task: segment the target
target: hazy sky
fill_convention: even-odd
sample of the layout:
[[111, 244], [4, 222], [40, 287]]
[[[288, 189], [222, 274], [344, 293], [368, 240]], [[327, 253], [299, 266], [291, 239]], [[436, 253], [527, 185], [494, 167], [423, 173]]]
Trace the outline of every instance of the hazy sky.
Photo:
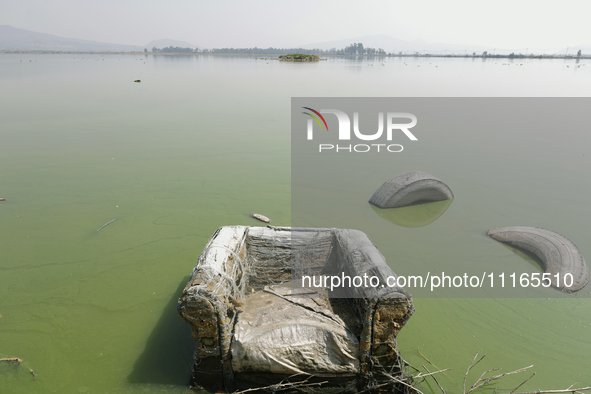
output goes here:
[[388, 35], [402, 39], [422, 39], [426, 41], [465, 44], [475, 44], [499, 48], [559, 48], [591, 43], [591, 1], [587, 0], [484, 0], [368, 0], [364, 1], [332, 0], [221, 0], [211, 1], [189, 0], [0, 0], [0, 24], [66, 37], [113, 43], [144, 45], [155, 39], [167, 38], [186, 41], [203, 48], [220, 47], [290, 47], [325, 41], [380, 34]]

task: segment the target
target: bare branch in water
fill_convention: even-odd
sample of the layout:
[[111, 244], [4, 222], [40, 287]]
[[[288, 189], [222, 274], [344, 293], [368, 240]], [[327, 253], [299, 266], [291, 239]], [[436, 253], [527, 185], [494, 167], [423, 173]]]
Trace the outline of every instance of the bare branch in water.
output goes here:
[[266, 390], [270, 390], [271, 392], [275, 392], [283, 390], [298, 388], [317, 386], [328, 383], [328, 381], [319, 382], [315, 383], [308, 383], [310, 377], [300, 382], [289, 383], [280, 383], [263, 387], [247, 389], [240, 391], [233, 392], [232, 394], [241, 394], [253, 391]]
[[445, 390], [443, 388], [439, 383], [435, 377], [434, 374], [438, 372], [444, 372], [442, 371], [436, 371], [435, 373], [431, 373], [425, 366], [423, 363], [423, 367], [429, 374], [433, 379], [439, 387], [442, 390], [443, 394], [447, 394]]
[[[519, 385], [514, 389], [512, 390], [510, 394], [515, 394], [515, 391], [524, 384], [528, 381], [534, 376], [536, 375], [535, 371], [531, 376]], [[571, 386], [569, 388], [573, 386], [571, 384]]]
[[515, 393], [516, 394], [536, 394], [557, 393], [577, 393], [583, 391], [587, 391], [591, 390], [591, 386], [589, 386], [581, 388], [572, 388], [572, 384], [569, 388], [561, 390], [538, 390], [533, 392], [529, 392]]
[[463, 386], [463, 393], [466, 394], [466, 380], [470, 370], [481, 361], [485, 356], [483, 355], [477, 362], [476, 360], [479, 354], [479, 351], [478, 351], [475, 356], [472, 362], [467, 369], [466, 373], [465, 374]]

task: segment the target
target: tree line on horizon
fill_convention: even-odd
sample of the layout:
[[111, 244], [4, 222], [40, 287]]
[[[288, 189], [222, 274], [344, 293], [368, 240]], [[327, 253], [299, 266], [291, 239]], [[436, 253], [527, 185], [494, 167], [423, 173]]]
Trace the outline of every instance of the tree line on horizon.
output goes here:
[[[175, 47], [171, 46], [163, 48], [152, 47], [152, 53], [201, 53], [224, 54], [291, 54], [296, 53], [310, 55], [359, 55], [382, 56], [403, 56], [403, 52], [393, 53], [388, 53], [380, 48], [364, 47], [363, 43], [353, 43], [341, 49], [334, 48], [325, 50], [321, 49], [287, 48], [260, 48], [256, 47], [250, 48], [223, 48], [203, 49], [186, 47]], [[461, 57], [504, 58], [537, 58], [552, 57], [556, 55], [539, 55], [529, 54], [529, 55], [510, 53], [509, 55], [501, 54], [491, 54], [485, 51], [480, 56], [475, 53], [462, 55], [454, 54], [441, 55], [421, 54], [417, 51], [410, 54], [404, 54], [404, 56], [426, 56]], [[578, 50], [576, 57], [582, 57], [581, 50]], [[149, 52], [145, 48], [143, 52]]]
[[[377, 49], [369, 47], [364, 47], [362, 43], [354, 43], [342, 49], [338, 49], [334, 48], [325, 50], [319, 49], [289, 48], [260, 48], [256, 47], [250, 48], [222, 48], [206, 49], [178, 47], [171, 47], [159, 48], [153, 47], [151, 53], [205, 53], [236, 54], [290, 54], [295, 53], [311, 55], [388, 55], [382, 48]], [[145, 48], [143, 52], [149, 52]]]
[[[182, 47], [178, 47], [168, 46], [170, 47], [160, 48], [153, 47], [151, 52], [154, 53], [197, 53], [199, 52], [198, 48], [193, 49], [189, 47], [186, 48]], [[144, 52], [148, 52], [147, 47], [146, 49], [145, 47]]]

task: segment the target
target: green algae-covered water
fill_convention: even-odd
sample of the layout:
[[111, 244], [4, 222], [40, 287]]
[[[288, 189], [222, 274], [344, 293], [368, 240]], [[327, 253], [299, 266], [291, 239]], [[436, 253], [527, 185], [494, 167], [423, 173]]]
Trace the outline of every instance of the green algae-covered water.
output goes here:
[[[19, 365], [0, 362], [0, 393], [184, 393], [187, 389], [193, 346], [188, 329], [176, 314], [176, 300], [207, 240], [218, 227], [231, 224], [258, 225], [248, 214], [258, 212], [270, 217], [276, 226], [291, 225], [290, 146], [290, 98], [297, 96], [585, 96], [591, 89], [590, 66], [577, 68], [562, 61], [531, 61], [522, 66], [467, 60], [334, 59], [308, 64], [260, 60], [253, 57], [223, 57], [1, 54], [0, 63], [0, 196], [7, 200], [0, 203], [0, 357], [18, 357], [25, 360]], [[451, 392], [460, 392], [465, 369], [478, 350], [487, 356], [474, 373], [501, 366], [506, 371], [533, 364], [536, 375], [521, 390], [565, 388], [576, 381], [591, 386], [589, 355], [591, 351], [591, 302], [587, 299], [451, 299], [419, 298], [414, 300], [417, 311], [398, 338], [402, 356], [414, 365], [431, 367], [422, 355], [439, 368], [453, 368], [437, 380]], [[576, 200], [580, 215], [569, 236], [578, 242], [587, 233], [588, 207]], [[528, 376], [507, 380], [498, 386], [509, 391]], [[528, 189], [528, 184], [514, 184], [516, 196]], [[440, 390], [425, 383], [419, 387], [426, 392]], [[443, 217], [448, 217], [457, 205], [455, 201]], [[525, 204], [518, 209], [540, 210]], [[575, 241], [584, 253], [588, 246]]]

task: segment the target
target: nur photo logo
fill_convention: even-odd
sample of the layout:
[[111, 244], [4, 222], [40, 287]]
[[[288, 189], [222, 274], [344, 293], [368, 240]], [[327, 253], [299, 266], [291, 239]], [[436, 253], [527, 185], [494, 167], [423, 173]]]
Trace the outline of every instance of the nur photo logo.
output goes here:
[[413, 142], [418, 140], [410, 129], [417, 125], [417, 117], [411, 113], [397, 112], [383, 112], [377, 112], [378, 122], [377, 132], [369, 133], [362, 133], [359, 126], [360, 120], [359, 112], [353, 112], [353, 127], [351, 127], [351, 118], [346, 112], [336, 109], [324, 109], [316, 110], [310, 107], [301, 107], [306, 110], [301, 113], [308, 115], [306, 132], [307, 140], [314, 141], [314, 126], [323, 132], [329, 132], [328, 124], [323, 114], [334, 114], [338, 123], [337, 134], [338, 141], [349, 141], [353, 140], [368, 141], [384, 141], [384, 143], [336, 144], [322, 143], [318, 145], [319, 153], [327, 151], [364, 153], [370, 151], [395, 153], [404, 151], [403, 145], [397, 144], [388, 143], [399, 136], [404, 135]]

